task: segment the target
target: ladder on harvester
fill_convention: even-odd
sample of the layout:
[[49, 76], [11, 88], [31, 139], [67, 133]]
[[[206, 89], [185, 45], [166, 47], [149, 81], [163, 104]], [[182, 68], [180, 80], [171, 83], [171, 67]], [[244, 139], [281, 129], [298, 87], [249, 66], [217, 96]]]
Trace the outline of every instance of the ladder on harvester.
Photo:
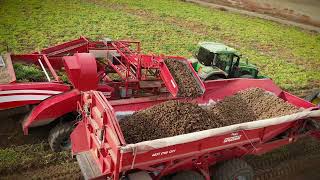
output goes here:
[[133, 49], [130, 49], [129, 47], [130, 45], [126, 42], [114, 41], [116, 42], [112, 42], [112, 45], [113, 47], [117, 52], [120, 56], [121, 60], [116, 57], [115, 58], [118, 62], [111, 64], [119, 64], [114, 67], [118, 69], [117, 70], [121, 72], [121, 74], [125, 74], [125, 78], [128, 80], [139, 80], [140, 76], [140, 63], [139, 52]]

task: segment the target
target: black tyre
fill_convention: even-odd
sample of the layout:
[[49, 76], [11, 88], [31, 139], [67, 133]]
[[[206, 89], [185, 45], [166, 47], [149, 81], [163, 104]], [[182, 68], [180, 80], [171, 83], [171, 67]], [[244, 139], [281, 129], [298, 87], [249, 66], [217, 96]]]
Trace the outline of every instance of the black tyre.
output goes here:
[[305, 97], [305, 101], [306, 100], [316, 105], [319, 104], [320, 104], [320, 90], [316, 90], [318, 91], [315, 91], [309, 95]]
[[240, 76], [240, 78], [255, 78], [251, 75], [247, 74]]
[[253, 180], [254, 178], [254, 173], [252, 167], [249, 165], [244, 161], [240, 159], [234, 159], [227, 161], [217, 165], [213, 167], [214, 169], [212, 170], [213, 174], [212, 179], [217, 180]]
[[52, 151], [57, 152], [63, 151], [71, 149], [71, 145], [70, 136], [71, 133], [74, 128], [74, 123], [72, 122], [66, 122], [64, 123], [60, 123], [55, 126], [49, 133], [48, 140], [50, 146], [52, 150]]
[[179, 172], [170, 179], [173, 180], [205, 180], [205, 177], [203, 176], [199, 173], [195, 171], [182, 171], [180, 172]]
[[205, 81], [210, 80], [214, 80], [225, 79], [216, 75], [212, 75], [208, 77], [205, 79]]

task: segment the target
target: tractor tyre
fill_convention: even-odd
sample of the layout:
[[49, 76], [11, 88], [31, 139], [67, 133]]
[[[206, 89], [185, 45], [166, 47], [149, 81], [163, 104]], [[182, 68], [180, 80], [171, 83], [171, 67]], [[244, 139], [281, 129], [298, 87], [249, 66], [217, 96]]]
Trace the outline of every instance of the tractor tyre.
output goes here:
[[199, 173], [198, 172], [189, 170], [190, 171], [182, 171], [175, 174], [177, 175], [175, 175], [170, 179], [173, 180], [205, 180], [205, 177]]
[[52, 151], [57, 152], [68, 150], [72, 149], [71, 148], [71, 146], [70, 135], [74, 128], [74, 122], [63, 122], [65, 123], [60, 123], [56, 125], [53, 129], [51, 129], [49, 133], [48, 140], [50, 146], [52, 150]]
[[240, 78], [251, 78], [249, 79], [255, 78], [251, 75], [247, 74], [240, 76]]
[[206, 81], [209, 80], [215, 80], [226, 79], [221, 77], [220, 77], [216, 75], [212, 75], [208, 77], [204, 80]]
[[232, 159], [217, 165], [218, 166], [214, 166], [212, 179], [225, 180], [235, 180], [233, 179], [242, 180], [253, 180], [254, 178], [254, 172], [251, 166], [249, 165], [244, 161], [240, 159]]
[[320, 90], [316, 90], [318, 91], [315, 91], [309, 95], [305, 97], [305, 101], [306, 100], [316, 105], [320, 104]]

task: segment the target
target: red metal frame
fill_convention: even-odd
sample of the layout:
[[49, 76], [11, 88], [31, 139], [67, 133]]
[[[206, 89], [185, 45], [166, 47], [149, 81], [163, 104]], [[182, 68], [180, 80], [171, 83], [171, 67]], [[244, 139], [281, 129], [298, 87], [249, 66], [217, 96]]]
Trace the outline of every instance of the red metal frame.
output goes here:
[[[305, 127], [306, 119], [302, 119], [294, 121], [252, 130], [244, 130], [215, 136], [187, 143], [169, 146], [157, 149], [147, 150], [144, 152], [135, 153], [135, 149], [130, 152], [121, 152], [121, 147], [127, 146], [126, 144], [116, 118], [115, 112], [122, 111], [134, 111], [141, 110], [172, 98], [160, 97], [150, 97], [133, 99], [129, 101], [119, 100], [107, 101], [101, 92], [92, 91], [84, 94], [80, 108], [83, 116], [82, 120], [71, 136], [73, 154], [77, 154], [85, 151], [91, 154], [99, 168], [102, 175], [116, 179], [135, 170], [143, 170], [149, 172], [154, 172], [153, 179], [160, 179], [161, 177], [181, 170], [192, 169], [199, 171], [208, 179], [210, 178], [208, 167], [218, 162], [240, 157], [249, 154], [261, 154], [295, 141], [300, 137], [310, 135], [316, 137], [320, 137], [320, 132], [312, 130], [301, 133], [301, 129]], [[233, 94], [240, 90], [252, 87], [259, 87], [272, 92], [283, 99], [299, 107], [308, 108], [313, 107], [312, 104], [281, 90], [269, 79], [258, 80], [254, 79], [231, 79], [224, 81], [211, 81], [204, 83], [207, 89], [203, 96], [191, 101], [200, 104], [207, 103], [211, 100], [219, 100], [225, 97]], [[225, 142], [224, 139], [235, 136], [240, 136], [239, 140], [231, 142]], [[286, 131], [289, 136], [277, 139], [278, 135]]]
[[[0, 84], [0, 110], [18, 107], [28, 105], [36, 105], [31, 112], [22, 123], [24, 133], [28, 135], [28, 129], [32, 127], [44, 125], [52, 122], [66, 114], [77, 110], [76, 104], [80, 99], [80, 91], [95, 90], [102, 91], [107, 99], [116, 99], [149, 96], [169, 96], [168, 90], [175, 97], [178, 91], [177, 85], [163, 61], [166, 56], [160, 56], [141, 54], [141, 46], [139, 41], [93, 41], [83, 37], [74, 40], [37, 51], [30, 54], [8, 54], [6, 57], [9, 72], [13, 78], [9, 84]], [[16, 82], [15, 73], [12, 64], [16, 62], [21, 62], [38, 66], [44, 69], [49, 82], [36, 82], [24, 83]], [[123, 79], [120, 82], [112, 81], [106, 72], [106, 66], [111, 67]], [[105, 55], [106, 60], [106, 64], [101, 63], [87, 53], [92, 53], [97, 52]], [[64, 84], [56, 71], [65, 71], [72, 85]], [[111, 58], [107, 55], [112, 51], [116, 51], [120, 56]], [[190, 65], [185, 58], [179, 57], [174, 57], [176, 58]], [[204, 86], [198, 78], [199, 84], [204, 90]], [[190, 68], [196, 77], [196, 73]]]

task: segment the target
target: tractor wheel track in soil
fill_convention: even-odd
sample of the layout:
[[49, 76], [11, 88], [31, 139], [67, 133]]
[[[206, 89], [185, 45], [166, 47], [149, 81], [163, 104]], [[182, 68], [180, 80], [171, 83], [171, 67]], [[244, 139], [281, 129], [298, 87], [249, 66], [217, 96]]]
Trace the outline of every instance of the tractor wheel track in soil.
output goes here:
[[263, 164], [268, 165], [268, 167], [258, 168], [254, 166], [253, 166], [255, 173], [255, 179], [260, 180], [264, 180], [286, 178], [298, 171], [308, 170], [308, 168], [313, 168], [316, 163], [317, 165], [320, 161], [320, 155], [312, 154], [313, 155], [308, 155], [294, 159], [282, 161], [281, 163], [276, 162], [278, 161], [273, 162], [272, 160], [268, 160]]
[[261, 180], [273, 179], [282, 177], [285, 178], [297, 172], [297, 171], [301, 171], [308, 170], [308, 167], [312, 168], [315, 164], [320, 164], [320, 143], [315, 140], [311, 138], [303, 138], [303, 139], [276, 150], [268, 153], [261, 156], [251, 156], [245, 158], [248, 163], [254, 168], [256, 175], [256, 179]]
[[65, 163], [42, 168], [32, 169], [30, 169], [22, 173], [18, 174], [14, 174], [2, 177], [0, 178], [3, 179], [23, 179], [27, 178], [34, 179], [56, 179], [54, 180], [61, 179], [81, 179], [81, 173], [80, 169], [76, 163], [76, 162], [72, 163]]

